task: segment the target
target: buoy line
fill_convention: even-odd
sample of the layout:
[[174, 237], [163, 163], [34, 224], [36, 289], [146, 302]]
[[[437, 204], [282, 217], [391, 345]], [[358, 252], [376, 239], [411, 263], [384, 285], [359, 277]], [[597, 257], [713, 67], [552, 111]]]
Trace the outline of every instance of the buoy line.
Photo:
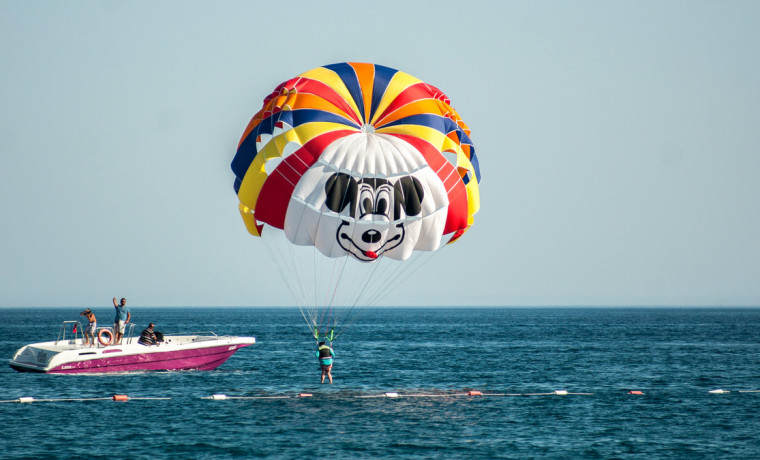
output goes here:
[[[589, 396], [597, 394], [590, 392], [572, 392], [563, 389], [550, 392], [518, 393], [484, 393], [478, 390], [469, 390], [453, 393], [411, 393], [407, 394], [395, 392], [386, 392], [381, 394], [365, 395], [357, 395], [341, 396], [346, 399], [356, 398], [360, 399], [383, 398], [441, 398], [478, 397], [561, 396], [570, 395]], [[24, 397], [8, 400], [0, 400], [1, 403], [63, 402], [96, 401], [109, 400], [123, 402], [134, 400], [171, 400], [171, 397], [132, 397], [121, 394], [115, 394], [109, 397], [71, 398], [44, 398]], [[200, 399], [211, 400], [268, 400], [302, 398], [314, 397], [312, 393], [303, 392], [291, 395], [247, 396], [230, 396], [220, 393], [200, 397]], [[760, 390], [734, 390], [715, 389], [706, 391], [710, 394], [753, 393], [760, 393]], [[623, 394], [630, 395], [647, 395], [642, 390], [629, 390]]]
[[300, 393], [294, 396], [287, 395], [265, 396], [229, 396], [225, 394], [214, 394], [211, 396], [205, 397], [201, 397], [200, 399], [223, 400], [243, 400], [266, 399], [286, 399], [302, 397], [310, 397], [313, 395], [309, 393]]
[[560, 395], [592, 395], [595, 393], [581, 393], [569, 392], [565, 390], [556, 390], [552, 392], [540, 393], [483, 393], [477, 390], [470, 390], [464, 393], [429, 394], [400, 394], [396, 392], [389, 392], [379, 395], [361, 395], [356, 397], [360, 398], [405, 397], [427, 397], [431, 398], [440, 397], [452, 397], [475, 396], [537, 396]]
[[130, 397], [126, 395], [114, 395], [110, 397], [79, 398], [44, 398], [22, 397], [11, 400], [0, 400], [0, 403], [21, 403], [44, 402], [61, 402], [84, 401], [97, 401], [108, 400], [117, 401], [140, 400], [170, 400], [170, 397]]

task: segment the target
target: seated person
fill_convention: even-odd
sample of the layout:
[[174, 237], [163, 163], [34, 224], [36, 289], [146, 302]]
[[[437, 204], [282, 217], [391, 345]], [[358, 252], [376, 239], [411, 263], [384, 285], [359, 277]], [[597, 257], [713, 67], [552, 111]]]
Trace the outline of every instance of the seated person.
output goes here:
[[139, 339], [138, 343], [146, 346], [155, 345], [157, 341], [156, 335], [153, 329], [155, 324], [150, 323], [147, 328], [142, 331]]

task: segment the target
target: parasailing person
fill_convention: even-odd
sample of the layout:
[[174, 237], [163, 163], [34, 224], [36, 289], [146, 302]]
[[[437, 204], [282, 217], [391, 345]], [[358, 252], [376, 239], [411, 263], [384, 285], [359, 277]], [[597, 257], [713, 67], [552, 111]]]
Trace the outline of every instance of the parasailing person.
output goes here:
[[318, 343], [318, 349], [315, 353], [320, 362], [321, 374], [321, 382], [323, 385], [326, 375], [331, 385], [333, 382], [331, 372], [333, 359], [335, 356], [334, 350], [323, 341]]

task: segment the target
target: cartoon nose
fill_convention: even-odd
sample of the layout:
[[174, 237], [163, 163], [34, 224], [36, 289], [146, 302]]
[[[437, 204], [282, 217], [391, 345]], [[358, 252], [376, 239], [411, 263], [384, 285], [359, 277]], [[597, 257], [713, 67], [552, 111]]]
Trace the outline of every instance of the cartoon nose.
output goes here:
[[373, 230], [368, 230], [363, 233], [362, 236], [362, 241], [366, 243], [376, 243], [380, 241], [381, 237], [382, 237], [380, 232], [376, 230], [372, 229]]

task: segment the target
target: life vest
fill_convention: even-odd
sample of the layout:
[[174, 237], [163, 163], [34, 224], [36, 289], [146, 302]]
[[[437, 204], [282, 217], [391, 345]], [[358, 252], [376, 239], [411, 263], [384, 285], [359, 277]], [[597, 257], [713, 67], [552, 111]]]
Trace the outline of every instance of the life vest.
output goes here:
[[324, 345], [319, 347], [319, 358], [322, 359], [326, 358], [330, 358], [332, 357], [330, 347]]

